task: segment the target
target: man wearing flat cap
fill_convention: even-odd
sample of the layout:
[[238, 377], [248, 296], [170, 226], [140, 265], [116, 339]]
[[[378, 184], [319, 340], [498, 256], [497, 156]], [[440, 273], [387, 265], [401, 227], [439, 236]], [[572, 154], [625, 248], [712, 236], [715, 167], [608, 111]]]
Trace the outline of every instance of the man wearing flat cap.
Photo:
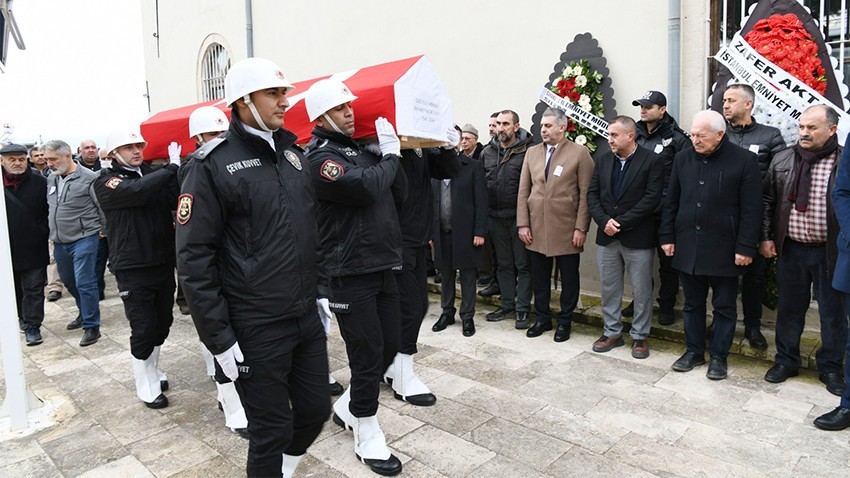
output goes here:
[[27, 149], [22, 145], [10, 144], [0, 148], [0, 162], [2, 170], [13, 272], [17, 310], [20, 328], [24, 331], [27, 345], [32, 346], [42, 343], [40, 328], [44, 318], [44, 288], [46, 281], [46, 267], [49, 261], [48, 250], [49, 229], [48, 224], [47, 181], [42, 175], [33, 172], [27, 163]]
[[480, 143], [478, 141], [479, 134], [477, 129], [472, 124], [466, 123], [461, 129], [461, 140], [460, 145], [461, 149], [461, 153], [472, 159], [479, 159], [480, 153], [484, 146]]
[[[668, 184], [673, 165], [673, 157], [681, 151], [693, 149], [688, 136], [678, 125], [675, 120], [667, 111], [667, 100], [665, 95], [659, 91], [649, 90], [641, 97], [634, 100], [632, 104], [640, 107], [640, 119], [637, 123], [636, 142], [640, 147], [647, 149], [658, 155], [663, 165], [662, 190], [662, 199], [655, 213], [656, 224], [660, 226], [661, 206], [665, 202]], [[671, 325], [674, 321], [673, 309], [679, 289], [678, 275], [672, 266], [672, 259], [664, 254], [658, 247], [660, 286], [658, 299], [659, 311], [659, 325]], [[631, 302], [623, 311], [624, 316], [633, 317], [633, 306]]]

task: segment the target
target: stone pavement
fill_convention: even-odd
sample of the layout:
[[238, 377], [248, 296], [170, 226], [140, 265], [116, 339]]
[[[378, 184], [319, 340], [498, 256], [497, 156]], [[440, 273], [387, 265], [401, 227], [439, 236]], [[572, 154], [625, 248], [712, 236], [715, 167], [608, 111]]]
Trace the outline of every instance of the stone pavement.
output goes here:
[[[395, 400], [387, 387], [382, 388], [379, 418], [390, 445], [404, 463], [403, 477], [563, 477], [652, 476], [829, 477], [850, 476], [850, 432], [826, 432], [815, 429], [811, 420], [835, 407], [839, 400], [824, 389], [814, 372], [807, 371], [783, 384], [769, 384], [761, 379], [769, 364], [751, 357], [731, 356], [729, 380], [713, 382], [705, 378], [705, 366], [684, 374], [670, 371], [670, 365], [684, 350], [682, 343], [651, 340], [652, 354], [646, 361], [631, 359], [628, 345], [600, 355], [589, 350], [601, 330], [591, 325], [575, 324], [571, 340], [557, 345], [550, 334], [531, 340], [509, 322], [488, 323], [482, 316], [494, 307], [479, 305], [476, 336], [463, 338], [459, 323], [437, 334], [429, 329], [440, 313], [435, 295], [422, 329], [420, 353], [416, 355], [417, 371], [439, 398], [436, 407], [420, 408]], [[192, 320], [175, 312], [176, 321], [162, 351], [162, 368], [169, 374], [169, 408], [148, 410], [135, 397], [128, 342], [129, 328], [111, 276], [106, 300], [101, 302], [103, 339], [91, 347], [78, 347], [81, 331], [66, 331], [65, 326], [77, 313], [69, 295], [48, 305], [42, 346], [23, 347], [27, 381], [32, 389], [54, 412], [55, 424], [24, 436], [0, 429], [0, 477], [226, 477], [243, 475], [248, 443], [225, 428], [215, 401], [215, 385], [206, 377]], [[375, 477], [354, 457], [352, 436], [329, 421], [297, 472], [300, 477]], [[349, 377], [342, 340], [336, 330], [329, 339], [330, 366], [337, 379], [347, 385]]]

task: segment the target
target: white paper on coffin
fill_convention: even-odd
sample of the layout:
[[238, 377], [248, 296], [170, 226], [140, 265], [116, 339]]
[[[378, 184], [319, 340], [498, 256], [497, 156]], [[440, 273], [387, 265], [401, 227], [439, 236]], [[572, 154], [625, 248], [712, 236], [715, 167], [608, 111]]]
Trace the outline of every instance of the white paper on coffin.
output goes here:
[[428, 58], [422, 57], [394, 83], [396, 122], [395, 127], [399, 136], [406, 136], [447, 142], [447, 130], [453, 126], [452, 101], [445, 91]]

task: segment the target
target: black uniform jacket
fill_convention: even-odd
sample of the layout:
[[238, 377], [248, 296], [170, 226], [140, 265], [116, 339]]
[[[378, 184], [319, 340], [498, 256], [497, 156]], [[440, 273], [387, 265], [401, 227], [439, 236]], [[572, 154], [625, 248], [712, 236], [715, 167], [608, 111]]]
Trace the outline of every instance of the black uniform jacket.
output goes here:
[[141, 176], [136, 172], [121, 166], [115, 160], [112, 167], [101, 170], [99, 176], [91, 183], [106, 219], [105, 232], [110, 241], [109, 256], [111, 270], [118, 270], [175, 265], [174, 226], [172, 212], [175, 208], [178, 192], [176, 166], [170, 164], [157, 169], [145, 163], [140, 164]]
[[[658, 122], [650, 133], [645, 122], [639, 120], [636, 125], [636, 144], [660, 156], [663, 165], [662, 192], [662, 197], [666, 195], [674, 158], [681, 151], [692, 149], [692, 145], [687, 133], [680, 128], [672, 116], [665, 112], [664, 116]], [[660, 214], [660, 209], [655, 212]]]
[[743, 270], [735, 265], [735, 254], [753, 257], [758, 253], [759, 232], [762, 210], [761, 180], [756, 155], [735, 145], [724, 136], [716, 150], [704, 156], [691, 149], [676, 154], [668, 190], [667, 200], [663, 208], [660, 236], [660, 244], [676, 244], [672, 267], [687, 274], [711, 276], [736, 276]]
[[[598, 226], [596, 244], [606, 246], [617, 239], [625, 247], [635, 249], [644, 249], [655, 248], [657, 244], [657, 236], [655, 220], [653, 214], [661, 201], [663, 162], [659, 156], [637, 145], [630, 161], [619, 197], [614, 197], [612, 190], [613, 169], [620, 166], [620, 161], [611, 151], [597, 159], [587, 196], [588, 206], [592, 217]], [[604, 231], [606, 224], [612, 218], [620, 224], [620, 232], [613, 236], [608, 236]]]
[[314, 308], [317, 293], [321, 294], [327, 285], [321, 273], [321, 255], [315, 216], [316, 202], [308, 164], [302, 150], [295, 145], [296, 136], [283, 128], [274, 133], [275, 150], [261, 137], [247, 133], [239, 120], [234, 118], [228, 131], [221, 137], [206, 144], [182, 167], [185, 171], [177, 213], [178, 275], [201, 339], [213, 354], [219, 354], [231, 347], [236, 340], [234, 329], [259, 326], [277, 321], [303, 317]]
[[[450, 184], [451, 190], [452, 264], [457, 269], [476, 268], [484, 247], [474, 247], [473, 236], [487, 236], [487, 216], [488, 200], [483, 166], [482, 162], [459, 154], [462, 167], [456, 177], [452, 179]], [[443, 181], [439, 179], [432, 179], [434, 219], [433, 220], [435, 263], [439, 268], [443, 262], [440, 229], [440, 214], [441, 194]]]
[[325, 255], [325, 266], [330, 277], [337, 277], [359, 275], [401, 267], [401, 232], [394, 202], [404, 200], [408, 182], [396, 155], [386, 155], [382, 158], [360, 148], [357, 142], [342, 134], [315, 127], [312, 133], [313, 137], [306, 149], [316, 193], [319, 201], [318, 219], [321, 242]]
[[458, 173], [461, 167], [459, 156], [454, 150], [448, 150], [441, 148], [429, 148], [424, 150], [416, 149], [403, 150], [400, 161], [401, 166], [405, 173], [408, 182], [407, 197], [403, 202], [397, 203], [397, 209], [402, 235], [403, 247], [416, 247], [426, 245], [432, 237], [431, 223], [434, 213], [431, 186], [431, 179], [445, 179], [454, 178]]
[[[5, 200], [13, 270], [18, 271], [42, 268], [46, 267], [49, 262], [48, 245], [49, 235], [47, 193], [47, 182], [44, 177], [27, 167], [18, 189], [5, 188]], [[10, 199], [11, 194], [16, 200]]]

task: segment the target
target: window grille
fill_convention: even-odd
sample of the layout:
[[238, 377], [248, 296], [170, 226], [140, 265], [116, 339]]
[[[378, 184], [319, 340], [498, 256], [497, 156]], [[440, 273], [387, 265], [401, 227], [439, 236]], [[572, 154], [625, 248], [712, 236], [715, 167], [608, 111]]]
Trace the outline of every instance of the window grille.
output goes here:
[[220, 43], [212, 43], [207, 48], [204, 54], [201, 64], [201, 81], [202, 101], [207, 101], [219, 99], [225, 97], [225, 77], [230, 67], [230, 59], [227, 51]]

